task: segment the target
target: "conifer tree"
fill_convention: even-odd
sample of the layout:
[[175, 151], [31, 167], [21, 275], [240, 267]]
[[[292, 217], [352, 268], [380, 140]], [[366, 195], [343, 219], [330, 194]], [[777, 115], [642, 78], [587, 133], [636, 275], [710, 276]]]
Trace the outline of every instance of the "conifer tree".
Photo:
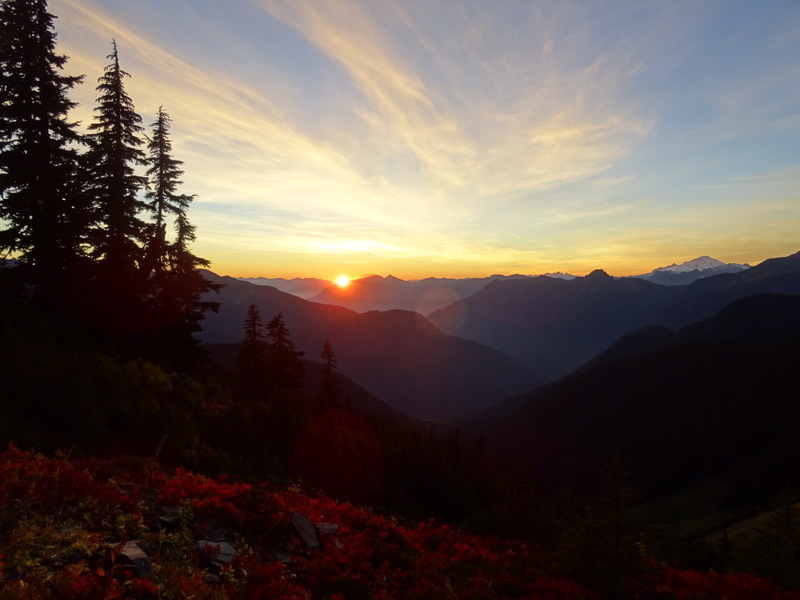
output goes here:
[[304, 352], [297, 350], [290, 336], [282, 314], [278, 313], [266, 325], [268, 342], [267, 369], [263, 394], [268, 410], [268, 420], [265, 424], [265, 433], [271, 437], [271, 449], [277, 456], [288, 459], [296, 436], [309, 417], [310, 400], [303, 388], [304, 369], [301, 360]]
[[321, 356], [323, 359], [323, 372], [321, 385], [319, 393], [319, 398], [323, 408], [337, 408], [340, 403], [338, 381], [336, 377], [337, 365], [337, 360], [330, 340], [325, 340]]
[[562, 568], [567, 574], [593, 589], [600, 591], [603, 598], [620, 599], [635, 597], [638, 582], [649, 574], [651, 568], [643, 541], [644, 533], [633, 518], [631, 510], [633, 503], [640, 496], [633, 487], [619, 457], [615, 456], [601, 470], [602, 491], [587, 508], [585, 515], [576, 515], [572, 525], [564, 531], [560, 552], [563, 556]]
[[275, 387], [282, 389], [292, 389], [301, 384], [304, 372], [301, 358], [305, 352], [297, 350], [289, 335], [289, 331], [284, 321], [282, 313], [278, 312], [267, 324], [267, 330], [270, 341], [270, 361]]
[[[149, 188], [145, 195], [152, 220], [148, 227], [146, 251], [140, 270], [148, 285], [148, 299], [156, 313], [156, 326], [182, 324], [187, 334], [196, 331], [205, 311], [217, 309], [218, 303], [200, 301], [202, 295], [210, 291], [218, 291], [220, 286], [212, 283], [197, 271], [198, 267], [207, 267], [210, 262], [195, 255], [189, 247], [195, 239], [195, 228], [189, 221], [187, 211], [195, 196], [177, 193], [183, 171], [179, 168], [183, 163], [172, 156], [172, 144], [169, 134], [171, 118], [160, 106], [153, 127], [152, 137], [148, 137], [148, 168]], [[169, 217], [174, 218], [174, 242], [167, 240], [167, 221]]]
[[[181, 215], [187, 221], [185, 227], [189, 225], [185, 215], [189, 202], [189, 197], [178, 195], [177, 190], [181, 182], [180, 177], [184, 174], [180, 167], [183, 163], [172, 156], [172, 145], [169, 135], [171, 120], [163, 107], [159, 107], [156, 120], [152, 125], [152, 137], [148, 137], [148, 165], [147, 174], [149, 181], [149, 188], [145, 195], [148, 209], [152, 217], [153, 221], [150, 227], [147, 252], [143, 267], [147, 272], [164, 269], [167, 257], [166, 220], [169, 215]], [[182, 231], [185, 237], [193, 232]]]
[[248, 308], [243, 328], [245, 334], [241, 350], [238, 357], [239, 364], [241, 369], [263, 368], [266, 360], [267, 346], [264, 340], [264, 336], [262, 332], [263, 324], [260, 311], [255, 304], [251, 304]]
[[61, 72], [68, 58], [55, 52], [54, 16], [48, 12], [46, 0], [3, 0], [0, 4], [0, 228], [0, 255], [14, 255], [31, 269], [34, 281], [44, 287], [42, 296], [53, 295], [52, 285], [61, 280], [81, 256], [88, 221], [87, 206], [78, 186], [78, 145], [82, 140], [74, 123], [68, 120], [68, 113], [76, 105], [67, 96], [68, 91], [82, 80], [82, 76], [67, 76]]
[[129, 284], [135, 275], [140, 257], [140, 247], [144, 240], [146, 228], [139, 215], [145, 206], [137, 194], [146, 186], [146, 178], [136, 174], [136, 167], [145, 164], [145, 154], [139, 147], [144, 143], [139, 135], [143, 130], [141, 119], [125, 89], [124, 80], [131, 75], [121, 69], [116, 42], [112, 40], [112, 51], [107, 58], [111, 61], [98, 81], [97, 90], [100, 94], [94, 122], [89, 125], [91, 146], [87, 158], [94, 186], [92, 191], [96, 205], [98, 226], [94, 232], [93, 241], [95, 254], [106, 266], [105, 273], [113, 273], [115, 285]]
[[251, 403], [259, 400], [263, 400], [266, 393], [267, 369], [267, 357], [268, 347], [264, 340], [263, 325], [260, 311], [256, 305], [251, 304], [248, 308], [244, 324], [244, 337], [241, 349], [237, 357], [238, 367], [238, 381], [239, 395], [241, 399]]

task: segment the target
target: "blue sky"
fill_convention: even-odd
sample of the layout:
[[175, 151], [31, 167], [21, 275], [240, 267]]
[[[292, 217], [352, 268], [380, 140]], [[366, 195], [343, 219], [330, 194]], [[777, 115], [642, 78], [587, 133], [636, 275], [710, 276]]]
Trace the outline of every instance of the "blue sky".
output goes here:
[[75, 117], [88, 124], [112, 37], [117, 41], [130, 95], [148, 125], [160, 104], [172, 116], [175, 156], [185, 162], [184, 192], [198, 194], [190, 216], [198, 228], [197, 252], [220, 274], [330, 277], [374, 273], [408, 278], [564, 271], [581, 274], [600, 267], [615, 275], [633, 274], [703, 255], [750, 264], [800, 251], [800, 3], [795, 0], [739, 1], [602, 1], [314, 0], [51, 0], [61, 51], [69, 56], [68, 74], [86, 74], [86, 82], [71, 94], [80, 104]]

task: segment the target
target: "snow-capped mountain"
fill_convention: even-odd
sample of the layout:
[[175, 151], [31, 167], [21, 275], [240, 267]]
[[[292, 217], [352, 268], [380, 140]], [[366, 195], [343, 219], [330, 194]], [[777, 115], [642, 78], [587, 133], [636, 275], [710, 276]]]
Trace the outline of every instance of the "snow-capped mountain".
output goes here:
[[749, 264], [725, 263], [716, 259], [706, 256], [702, 256], [679, 265], [674, 263], [667, 267], [659, 267], [652, 272], [662, 272], [683, 273], [693, 271], [705, 271], [710, 269], [714, 269], [718, 270], [722, 267], [726, 268], [726, 272], [735, 272], [749, 268]]
[[680, 264], [673, 264], [669, 266], [656, 268], [651, 273], [635, 276], [662, 285], [686, 285], [698, 279], [725, 273], [736, 273], [750, 268], [750, 264], [725, 263], [708, 256], [702, 256]]

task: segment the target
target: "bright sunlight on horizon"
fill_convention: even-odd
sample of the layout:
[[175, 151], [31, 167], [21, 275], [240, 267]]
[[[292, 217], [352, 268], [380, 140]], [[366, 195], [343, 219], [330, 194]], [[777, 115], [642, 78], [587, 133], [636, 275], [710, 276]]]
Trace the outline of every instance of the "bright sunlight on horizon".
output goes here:
[[330, 0], [245, 0], [233, 3], [192, 0], [117, 2], [106, 0], [50, 0], [50, 9], [57, 17], [58, 51], [69, 56], [64, 72], [86, 77], [69, 95], [79, 103], [73, 117], [91, 123], [96, 81], [106, 64], [112, 38], [116, 40], [127, 89], [147, 125], [161, 105], [171, 115], [175, 157], [184, 161], [184, 190], [197, 196], [190, 213], [197, 230], [196, 254], [210, 260], [213, 272], [234, 276], [315, 277], [336, 280], [340, 272], [389, 274], [406, 279], [563, 271], [581, 275], [599, 267], [614, 275], [636, 274], [708, 254], [722, 261], [753, 264], [800, 249], [800, 3], [783, 1], [763, 3], [715, 0], [687, 3], [616, 0], [555, 2], [454, 0]]

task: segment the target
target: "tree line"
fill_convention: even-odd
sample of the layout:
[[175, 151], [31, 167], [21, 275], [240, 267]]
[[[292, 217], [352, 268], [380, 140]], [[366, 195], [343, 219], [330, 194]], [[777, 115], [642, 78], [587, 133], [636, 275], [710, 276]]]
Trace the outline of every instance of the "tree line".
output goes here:
[[0, 257], [17, 261], [17, 268], [4, 270], [45, 314], [86, 322], [121, 347], [129, 350], [143, 344], [154, 352], [166, 342], [188, 347], [204, 311], [215, 308], [214, 304], [200, 301], [204, 293], [217, 288], [196, 270], [210, 263], [191, 251], [196, 232], [187, 215], [195, 196], [181, 192], [182, 161], [173, 157], [169, 114], [160, 106], [147, 134], [124, 83], [130, 75], [121, 68], [118, 46], [112, 39], [108, 63], [97, 84], [98, 97], [93, 120], [83, 133], [69, 115], [75, 105], [68, 94], [84, 77], [64, 74], [67, 58], [56, 51], [55, 17], [48, 10], [46, 0], [1, 0], [0, 5], [0, 239]]

